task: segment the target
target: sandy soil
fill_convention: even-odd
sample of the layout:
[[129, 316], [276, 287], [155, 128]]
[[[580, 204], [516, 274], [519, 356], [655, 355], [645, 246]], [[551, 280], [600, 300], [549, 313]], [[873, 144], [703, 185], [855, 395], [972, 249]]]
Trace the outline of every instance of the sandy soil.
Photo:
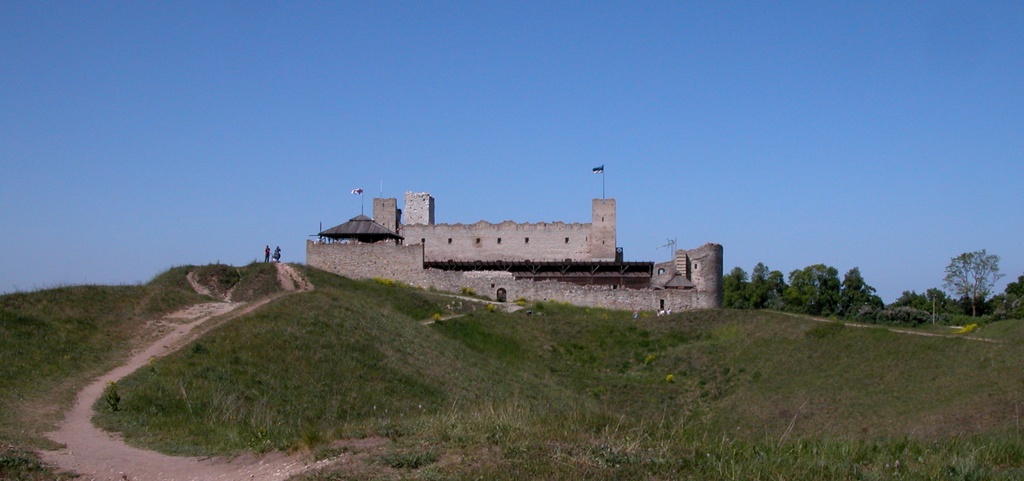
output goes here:
[[[188, 342], [194, 330], [211, 320], [242, 315], [277, 297], [251, 303], [215, 302], [195, 305], [150, 324], [155, 329], [167, 330], [166, 334], [134, 355], [123, 365], [96, 379], [79, 393], [74, 407], [69, 411], [56, 432], [47, 434], [50, 439], [65, 446], [61, 450], [40, 453], [44, 460], [66, 470], [81, 474], [83, 480], [188, 481], [225, 480], [283, 480], [300, 473], [326, 465], [335, 460], [325, 460], [315, 464], [300, 456], [289, 456], [283, 453], [272, 453], [260, 456], [248, 455], [232, 458], [203, 458], [170, 456], [129, 446], [113, 434], [100, 430], [92, 424], [92, 406], [100, 397], [107, 383], [119, 380], [148, 363], [151, 359], [169, 354]], [[288, 264], [277, 264], [279, 280], [286, 291], [307, 290], [313, 287]]]

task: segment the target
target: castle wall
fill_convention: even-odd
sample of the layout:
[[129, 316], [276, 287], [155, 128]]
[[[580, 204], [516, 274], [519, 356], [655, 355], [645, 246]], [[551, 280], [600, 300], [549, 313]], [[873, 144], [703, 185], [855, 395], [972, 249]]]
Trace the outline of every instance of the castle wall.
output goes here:
[[509, 221], [497, 224], [482, 221], [474, 224], [404, 225], [402, 231], [406, 245], [423, 244], [426, 261], [466, 260], [497, 261], [501, 260], [514, 261], [532, 260], [537, 261], [591, 260], [591, 224], [555, 222], [551, 223], [516, 223]]
[[[407, 192], [405, 196], [405, 223], [397, 229], [407, 245], [423, 244], [426, 261], [501, 261], [562, 261], [569, 259], [576, 261], [614, 261], [616, 257], [616, 203], [614, 199], [593, 199], [592, 223], [568, 223], [560, 222], [518, 223], [507, 221], [498, 224], [482, 221], [472, 224], [434, 224], [434, 200], [429, 194]], [[383, 217], [388, 221], [393, 217], [389, 203], [382, 210]], [[375, 198], [375, 220], [377, 202]]]
[[533, 301], [560, 301], [582, 306], [601, 307], [628, 310], [641, 310], [713, 308], [721, 306], [720, 292], [702, 290], [640, 290], [616, 289], [609, 286], [586, 286], [550, 281], [536, 282], [528, 280], [517, 280], [508, 272], [492, 271], [456, 272], [422, 268], [422, 246], [375, 244], [321, 244], [307, 240], [307, 265], [353, 278], [389, 278], [423, 288], [430, 288], [457, 293], [466, 287], [495, 301], [498, 289], [505, 289], [508, 302], [521, 298]]
[[385, 243], [366, 244], [354, 243], [345, 244], [339, 243], [318, 243], [307, 239], [306, 252], [306, 262], [309, 266], [357, 279], [379, 277], [399, 280], [414, 279], [422, 276], [422, 248], [418, 246], [408, 246]]
[[481, 221], [474, 224], [434, 224], [434, 199], [427, 193], [406, 192], [405, 211], [398, 210], [396, 199], [374, 199], [374, 220], [405, 237], [402, 245], [386, 242], [372, 244], [350, 243], [323, 244], [307, 241], [307, 265], [352, 278], [389, 278], [420, 287], [455, 292], [468, 288], [495, 301], [499, 289], [504, 289], [508, 302], [520, 298], [537, 301], [560, 301], [577, 305], [633, 310], [685, 309], [722, 307], [723, 246], [709, 243], [693, 250], [677, 250], [674, 261], [657, 264], [655, 270], [676, 268], [694, 283], [697, 289], [627, 289], [610, 286], [588, 286], [552, 281], [516, 280], [510, 272], [483, 271], [457, 272], [423, 268], [423, 261], [564, 261], [614, 261], [616, 257], [616, 199], [593, 199], [591, 223], [517, 223], [508, 221], [497, 224]]

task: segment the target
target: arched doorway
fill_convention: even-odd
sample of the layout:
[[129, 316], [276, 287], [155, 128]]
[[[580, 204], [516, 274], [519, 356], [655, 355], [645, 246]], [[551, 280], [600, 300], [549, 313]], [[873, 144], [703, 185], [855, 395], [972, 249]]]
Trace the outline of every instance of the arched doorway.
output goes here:
[[505, 288], [498, 288], [496, 292], [496, 298], [497, 302], [506, 302], [507, 296], [507, 292]]

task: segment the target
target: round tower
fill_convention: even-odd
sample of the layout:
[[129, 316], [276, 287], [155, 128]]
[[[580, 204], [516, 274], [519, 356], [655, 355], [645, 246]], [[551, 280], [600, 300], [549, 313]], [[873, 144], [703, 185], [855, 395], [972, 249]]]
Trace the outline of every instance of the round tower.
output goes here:
[[708, 294], [710, 303], [700, 307], [715, 308], [722, 308], [723, 298], [724, 252], [722, 244], [708, 243], [700, 247], [685, 252], [689, 260], [691, 279], [697, 290]]

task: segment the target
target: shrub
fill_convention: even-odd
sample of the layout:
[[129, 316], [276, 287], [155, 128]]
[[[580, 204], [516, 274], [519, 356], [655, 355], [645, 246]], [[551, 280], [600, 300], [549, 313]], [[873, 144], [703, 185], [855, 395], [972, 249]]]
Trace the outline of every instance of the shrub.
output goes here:
[[398, 469], [416, 469], [434, 463], [438, 457], [436, 453], [432, 450], [427, 450], [423, 451], [417, 450], [407, 450], [403, 451], [397, 451], [381, 456], [379, 459], [382, 464]]
[[117, 383], [109, 380], [102, 394], [102, 398], [106, 406], [110, 411], [115, 412], [120, 411], [120, 405], [121, 397], [118, 390]]

